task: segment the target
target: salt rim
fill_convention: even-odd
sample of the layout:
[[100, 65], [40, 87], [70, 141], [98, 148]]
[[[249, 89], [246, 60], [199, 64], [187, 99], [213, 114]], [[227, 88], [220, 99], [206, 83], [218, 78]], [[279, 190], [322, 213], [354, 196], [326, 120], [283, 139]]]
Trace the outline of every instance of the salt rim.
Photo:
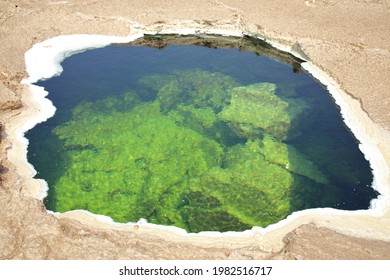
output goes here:
[[[317, 79], [326, 86], [340, 108], [345, 123], [351, 130], [360, 143], [359, 147], [369, 162], [373, 170], [374, 180], [372, 187], [382, 193], [379, 197], [371, 202], [371, 209], [350, 211], [327, 208], [308, 209], [292, 213], [287, 218], [265, 228], [257, 227], [241, 232], [211, 232], [189, 233], [182, 229], [176, 227], [151, 224], [142, 219], [136, 223], [130, 222], [126, 224], [114, 222], [110, 217], [94, 214], [84, 210], [75, 210], [61, 214], [47, 211], [59, 217], [72, 215], [74, 213], [83, 213], [97, 221], [114, 227], [118, 229], [127, 229], [135, 224], [144, 225], [152, 229], [160, 229], [166, 231], [172, 231], [181, 235], [190, 236], [227, 236], [248, 235], [252, 236], [263, 235], [284, 227], [291, 227], [306, 217], [309, 222], [325, 216], [338, 217], [375, 217], [383, 216], [388, 210], [390, 203], [390, 191], [388, 187], [390, 179], [389, 167], [379, 148], [380, 144], [370, 138], [367, 130], [359, 122], [355, 121], [357, 111], [346, 101], [347, 95], [342, 93], [342, 89], [322, 71], [309, 62], [305, 62], [301, 65]], [[27, 152], [28, 140], [24, 137], [24, 133], [39, 123], [45, 121], [54, 115], [55, 108], [49, 99], [45, 98], [48, 93], [43, 88], [32, 84], [39, 80], [61, 75], [62, 69], [60, 63], [69, 56], [91, 49], [103, 47], [113, 43], [126, 43], [144, 36], [144, 33], [140, 32], [136, 34], [124, 37], [100, 35], [64, 35], [52, 38], [36, 44], [25, 53], [25, 61], [28, 78], [21, 82], [28, 86], [33, 98], [41, 106], [37, 115], [21, 125], [17, 131], [17, 140], [23, 143], [26, 151], [23, 162], [31, 167], [31, 178], [35, 176], [36, 172], [31, 164], [27, 160]], [[211, 31], [201, 32], [197, 29], [180, 29], [178, 30], [166, 30], [158, 34], [168, 34], [191, 35], [200, 33], [227, 36], [234, 36], [241, 37], [246, 35], [265, 40], [258, 36], [222, 29], [215, 29]], [[299, 54], [292, 51], [290, 47], [285, 46], [266, 40], [272, 45], [278, 49], [291, 53], [295, 56], [302, 58]], [[39, 180], [43, 190], [36, 196], [42, 200], [47, 194], [48, 186], [44, 180]], [[147, 34], [156, 34], [151, 31]], [[383, 237], [389, 239], [384, 233]]]

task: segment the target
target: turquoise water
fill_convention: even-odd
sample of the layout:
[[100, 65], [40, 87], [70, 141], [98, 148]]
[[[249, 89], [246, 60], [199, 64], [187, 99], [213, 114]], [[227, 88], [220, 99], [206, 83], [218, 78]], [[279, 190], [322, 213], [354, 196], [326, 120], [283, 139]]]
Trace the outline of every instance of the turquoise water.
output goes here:
[[222, 48], [182, 45], [177, 43], [160, 49], [151, 47], [118, 45], [92, 50], [67, 58], [62, 64], [64, 71], [60, 76], [39, 82], [49, 93], [48, 97], [57, 108], [56, 116], [28, 131], [26, 136], [29, 140], [28, 159], [38, 172], [36, 177], [46, 179], [49, 185], [49, 194], [45, 201], [47, 209], [62, 212], [77, 209], [85, 209], [93, 213], [107, 215], [119, 222], [137, 221], [142, 217], [152, 223], [178, 226], [190, 232], [243, 230], [256, 226], [266, 226], [282, 219], [296, 210], [320, 207], [329, 207], [348, 210], [368, 209], [370, 201], [378, 195], [370, 186], [373, 178], [370, 166], [358, 148], [358, 143], [343, 122], [338, 109], [329, 94], [322, 86], [299, 68], [299, 61], [272, 54], [268, 57], [262, 54], [270, 52], [259, 45], [242, 48]]

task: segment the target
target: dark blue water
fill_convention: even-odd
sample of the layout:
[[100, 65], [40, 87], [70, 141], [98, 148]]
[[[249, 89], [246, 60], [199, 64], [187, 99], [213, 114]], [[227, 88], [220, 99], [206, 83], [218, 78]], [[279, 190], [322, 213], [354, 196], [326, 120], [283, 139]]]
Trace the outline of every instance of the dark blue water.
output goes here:
[[313, 83], [312, 78], [307, 75], [294, 75], [292, 66], [283, 63], [275, 59], [271, 59], [263, 56], [257, 56], [253, 53], [240, 51], [236, 49], [211, 49], [203, 47], [189, 46], [170, 46], [162, 50], [145, 47], [110, 46], [102, 49], [91, 50], [68, 58], [62, 63], [64, 71], [61, 76], [52, 78], [47, 81], [38, 83], [49, 91], [51, 101], [61, 104], [60, 110], [64, 107], [69, 108], [85, 100], [94, 100], [105, 97], [107, 94], [122, 93], [131, 86], [137, 86], [137, 81], [143, 76], [153, 74], [168, 74], [176, 70], [184, 70], [197, 68], [213, 72], [220, 72], [233, 77], [244, 84], [257, 83], [265, 81], [275, 83], [309, 85], [318, 89], [312, 89], [324, 91], [319, 84]]
[[[321, 194], [317, 193], [310, 199], [306, 176], [294, 174], [294, 182], [289, 193], [293, 202], [290, 211], [318, 207], [330, 207], [349, 210], [368, 209], [370, 201], [378, 195], [370, 186], [373, 178], [369, 164], [358, 148], [358, 143], [343, 122], [338, 109], [326, 89], [309, 75], [301, 71], [297, 73], [292, 65], [277, 59], [237, 49], [218, 49], [194, 46], [170, 45], [163, 49], [159, 49], [148, 47], [110, 46], [81, 53], [66, 59], [62, 64], [64, 70], [61, 76], [37, 83], [49, 92], [49, 98], [57, 108], [56, 115], [48, 121], [37, 126], [25, 135], [30, 141], [28, 157], [39, 173], [37, 177], [45, 179], [49, 182], [49, 187], [58, 183], [73, 160], [66, 156], [63, 146], [65, 140], [53, 136], [56, 127], [62, 127], [74, 118], [73, 110], [86, 102], [97, 104], [109, 96], [119, 98], [124, 92], [132, 90], [138, 93], [141, 100], [149, 104], [156, 99], [156, 94], [145, 88], [139, 81], [153, 74], [168, 79], [174, 73], [196, 70], [205, 73], [219, 73], [235, 80], [238, 86], [244, 87], [256, 84], [271, 83], [276, 85], [276, 96], [282, 100], [305, 102], [308, 111], [294, 124], [294, 131], [290, 130], [289, 136], [274, 141], [289, 148], [291, 160], [292, 150], [297, 152], [308, 161], [312, 162], [329, 181], [325, 184], [313, 183], [313, 188], [322, 188]], [[197, 202], [199, 191], [194, 191], [181, 198], [184, 204], [177, 205], [177, 209], [187, 208], [180, 215], [186, 219], [184, 227], [190, 231], [215, 230], [241, 230], [253, 225], [231, 218], [232, 211], [225, 210], [212, 217], [219, 221], [228, 215], [237, 226], [194, 225], [189, 222], [191, 215], [212, 215], [207, 212], [211, 202], [205, 198], [200, 203], [206, 210], [200, 213], [194, 213], [191, 204]], [[236, 145], [242, 147], [248, 142], [258, 140], [238, 134], [231, 141], [219, 142], [225, 151]], [[56, 204], [56, 187], [52, 187], [47, 200], [47, 208], [60, 211]], [[182, 225], [172, 221], [158, 220], [159, 215], [155, 209], [148, 214], [149, 220], [156, 223]], [[100, 214], [110, 215], [120, 221], [142, 218], [143, 213], [138, 216], [127, 215], [121, 218], [109, 213], [116, 210], [112, 210]], [[52, 138], [55, 148], [50, 156], [44, 155], [47, 150], [47, 140]], [[318, 196], [324, 197], [328, 183], [330, 191], [329, 199], [318, 202]], [[78, 204], [77, 207], [93, 211], [92, 205]], [[137, 157], [136, 164], [142, 163], [145, 157]], [[265, 132], [258, 139], [269, 139]], [[278, 220], [266, 221], [262, 226]], [[233, 104], [232, 98], [225, 106]], [[202, 176], [190, 180], [199, 180]], [[225, 163], [220, 168], [227, 168]], [[91, 151], [91, 145], [86, 147]], [[214, 109], [216, 114], [221, 112]]]

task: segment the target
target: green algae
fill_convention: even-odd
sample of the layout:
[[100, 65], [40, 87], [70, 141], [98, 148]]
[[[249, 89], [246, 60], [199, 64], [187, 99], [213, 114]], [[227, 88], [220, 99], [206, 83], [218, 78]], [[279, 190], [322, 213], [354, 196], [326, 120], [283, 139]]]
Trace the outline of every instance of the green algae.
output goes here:
[[[188, 178], [201, 175], [212, 166], [219, 165], [223, 151], [220, 145], [214, 141], [203, 137], [198, 133], [183, 126], [179, 126], [168, 116], [161, 114], [158, 102], [149, 102], [135, 106], [133, 110], [128, 112], [113, 111], [109, 114], [101, 113], [99, 104], [93, 108], [87, 103], [82, 104], [75, 109], [74, 119], [62, 126], [55, 128], [54, 133], [64, 142], [64, 146], [71, 159], [72, 164], [68, 167], [64, 175], [56, 184], [56, 202], [58, 211], [66, 211], [63, 207], [68, 208], [77, 208], [81, 196], [86, 209], [98, 214], [108, 210], [113, 219], [123, 222], [151, 216], [155, 210], [159, 212], [159, 202], [161, 195], [186, 182]], [[77, 110], [83, 113], [77, 115]]]
[[264, 156], [266, 160], [270, 163], [278, 165], [291, 172], [300, 175], [304, 176], [319, 183], [326, 184], [328, 183], [328, 179], [326, 177], [318, 168], [313, 162], [309, 160], [301, 153], [297, 149], [290, 145], [277, 141], [268, 135], [265, 135], [260, 145], [260, 151]]
[[268, 134], [281, 140], [285, 140], [291, 127], [293, 122], [307, 107], [303, 100], [295, 99], [287, 99], [283, 100], [275, 94], [276, 88], [276, 84], [266, 83], [260, 83], [247, 86], [237, 87], [231, 90], [231, 96], [230, 105], [225, 107], [220, 113], [220, 118], [229, 124], [230, 127], [239, 135], [243, 137], [252, 139], [260, 137], [264, 134]]
[[197, 69], [191, 70], [175, 71], [169, 75], [153, 75], [142, 78], [139, 82], [142, 87], [150, 90], [149, 96], [157, 95], [157, 100], [160, 101], [162, 110], [166, 112], [174, 108], [179, 104], [190, 105], [203, 108], [203, 107], [210, 106], [215, 111], [219, 111], [228, 100], [229, 94], [227, 90], [239, 84], [234, 79], [219, 72], [210, 72]]
[[51, 138], [43, 157], [49, 158], [55, 152], [63, 162], [58, 166], [49, 166], [46, 172], [50, 188], [50, 208], [55, 211], [63, 212], [75, 209], [84, 209], [94, 213], [107, 215], [119, 222], [136, 221], [143, 217], [152, 223], [177, 226], [192, 232], [213, 230], [217, 231], [244, 230], [256, 226], [266, 226], [283, 219], [294, 211], [310, 207], [334, 205], [339, 194], [319, 167], [298, 150], [283, 141], [289, 138], [308, 104], [298, 98], [281, 98], [276, 93], [276, 85], [269, 83], [240, 85], [232, 78], [223, 74], [196, 69], [174, 72], [167, 75], [150, 75], [139, 79], [139, 88], [128, 91], [119, 96], [113, 96], [94, 102], [84, 102], [74, 107], [70, 120], [56, 126], [47, 138]]
[[[334, 202], [334, 196], [338, 194], [336, 188], [327, 186], [321, 182], [326, 180], [323, 174], [309, 161], [297, 151], [287, 145], [277, 142], [272, 145], [285, 146], [280, 149], [274, 150], [270, 161], [268, 149], [270, 140], [263, 141], [258, 140], [249, 140], [244, 144], [239, 144], [229, 148], [225, 154], [223, 166], [210, 169], [203, 177], [194, 179], [190, 187], [191, 193], [198, 193], [205, 197], [211, 198], [218, 202], [214, 208], [218, 208], [219, 212], [226, 212], [226, 216], [234, 217], [231, 224], [238, 223], [233, 220], [238, 220], [241, 226], [248, 225], [266, 226], [282, 219], [294, 211], [301, 209], [305, 201], [310, 201], [315, 197], [319, 206]], [[196, 215], [199, 211], [200, 215], [205, 212], [203, 205], [204, 201], [199, 199], [200, 203], [191, 201], [185, 208], [191, 208], [191, 212]], [[301, 165], [290, 167], [283, 163], [288, 156], [292, 161]], [[197, 225], [190, 224], [191, 228], [207, 230], [200, 221]], [[224, 230], [218, 227], [219, 222], [223, 223], [227, 221], [217, 221], [214, 225], [213, 230]], [[300, 192], [296, 193], [297, 182], [300, 182]], [[274, 161], [277, 153], [281, 160]], [[327, 192], [331, 194], [325, 196]]]

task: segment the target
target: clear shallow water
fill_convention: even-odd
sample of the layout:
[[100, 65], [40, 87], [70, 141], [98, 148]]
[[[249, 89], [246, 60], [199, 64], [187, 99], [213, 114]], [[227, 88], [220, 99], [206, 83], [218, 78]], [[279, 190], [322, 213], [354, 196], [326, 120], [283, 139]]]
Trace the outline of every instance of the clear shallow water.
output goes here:
[[64, 72], [59, 76], [38, 84], [44, 86], [57, 109], [56, 115], [28, 132], [26, 136], [29, 140], [28, 158], [38, 172], [37, 177], [49, 181], [49, 195], [46, 199], [46, 208], [59, 212], [80, 209], [110, 216], [117, 222], [137, 221], [142, 217], [153, 223], [178, 226], [192, 232], [211, 230], [223, 231], [248, 229], [255, 225], [263, 227], [281, 220], [294, 211], [310, 208], [327, 207], [350, 210], [367, 209], [370, 201], [377, 195], [371, 187], [372, 174], [368, 163], [358, 149], [358, 144], [343, 123], [339, 112], [326, 90], [308, 75], [297, 70], [296, 62], [285, 63], [275, 57], [268, 57], [235, 48], [211, 48], [183, 45], [170, 45], [162, 49], [134, 46], [111, 46], [74, 55], [63, 62]]

